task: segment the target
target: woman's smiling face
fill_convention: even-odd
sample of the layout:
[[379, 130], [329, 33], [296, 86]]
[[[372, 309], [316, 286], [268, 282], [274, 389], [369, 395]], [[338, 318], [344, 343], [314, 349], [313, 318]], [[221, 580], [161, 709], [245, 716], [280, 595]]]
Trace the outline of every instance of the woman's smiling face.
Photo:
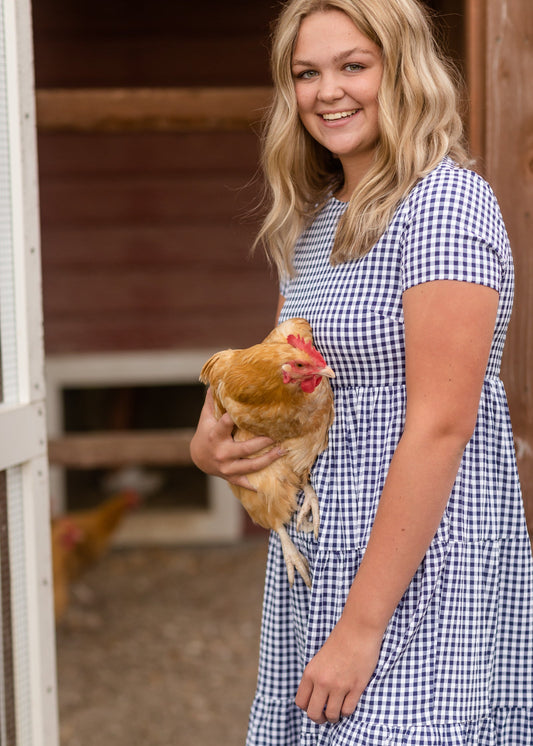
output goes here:
[[338, 10], [328, 10], [313, 13], [302, 20], [292, 58], [292, 71], [299, 115], [302, 123], [312, 137], [340, 159], [345, 173], [345, 181], [355, 185], [369, 168], [379, 136], [378, 94], [383, 72], [381, 49], [363, 34], [346, 14]]

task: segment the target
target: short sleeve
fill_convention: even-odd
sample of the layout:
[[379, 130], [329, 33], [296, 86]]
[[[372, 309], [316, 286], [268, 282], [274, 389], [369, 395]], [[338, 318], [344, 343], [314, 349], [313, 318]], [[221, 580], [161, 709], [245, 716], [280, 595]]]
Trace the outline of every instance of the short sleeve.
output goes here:
[[407, 220], [401, 238], [402, 266], [402, 290], [433, 280], [457, 280], [488, 286], [500, 292], [503, 278], [510, 261], [510, 246], [500, 210], [495, 197], [489, 186], [478, 174], [466, 169], [459, 168], [450, 162], [445, 166], [437, 169], [419, 183], [408, 200]]
[[279, 291], [280, 295], [286, 298], [289, 290], [290, 282], [290, 278], [286, 275], [280, 279], [279, 284]]

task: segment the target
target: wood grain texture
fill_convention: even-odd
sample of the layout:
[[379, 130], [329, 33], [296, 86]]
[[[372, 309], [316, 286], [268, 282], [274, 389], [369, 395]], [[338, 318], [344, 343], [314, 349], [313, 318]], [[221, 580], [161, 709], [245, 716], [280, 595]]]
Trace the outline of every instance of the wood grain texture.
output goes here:
[[261, 252], [249, 256], [258, 220], [249, 214], [259, 199], [260, 183], [253, 180], [258, 154], [257, 138], [251, 133], [156, 134], [41, 134], [39, 139], [45, 344], [48, 353], [237, 346], [246, 346], [265, 336], [272, 326], [278, 286]]
[[269, 24], [278, 11], [275, 3], [232, 0], [221, 4], [219, 0], [205, 0], [201, 3], [157, 2], [149, 6], [142, 0], [51, 0], [37, 0], [33, 5], [36, 84], [38, 88], [116, 87], [233, 86], [268, 85], [270, 81], [268, 62], [268, 42]]
[[84, 469], [117, 468], [141, 463], [147, 465], [187, 465], [192, 464], [189, 447], [195, 429], [181, 429], [169, 431], [129, 431], [111, 432], [107, 431], [87, 433], [70, 433], [62, 437], [50, 439], [48, 443], [48, 456], [51, 463], [70, 468]]
[[132, 88], [38, 89], [36, 95], [38, 129], [42, 131], [89, 132], [118, 132], [157, 131], [168, 132], [246, 130], [261, 121], [271, 98], [271, 89], [267, 87], [249, 87]]
[[518, 462], [526, 509], [530, 528], [533, 533], [533, 253], [531, 248], [533, 201], [533, 89], [531, 82], [533, 71], [533, 3], [522, 0], [492, 0], [486, 4], [487, 22], [485, 66], [486, 80], [486, 174], [499, 200], [513, 248], [516, 274], [516, 288], [514, 312], [508, 336], [502, 374], [508, 394], [512, 420], [516, 438]]

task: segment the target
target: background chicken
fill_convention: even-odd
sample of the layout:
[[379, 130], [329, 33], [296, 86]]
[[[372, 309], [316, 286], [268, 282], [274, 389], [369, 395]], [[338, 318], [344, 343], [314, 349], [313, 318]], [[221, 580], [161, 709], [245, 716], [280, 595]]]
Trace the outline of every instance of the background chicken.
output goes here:
[[132, 508], [138, 505], [139, 497], [137, 493], [131, 490], [125, 490], [106, 499], [93, 509], [67, 512], [60, 520], [65, 521], [79, 531], [80, 536], [68, 558], [69, 577], [72, 581], [101, 558], [109, 548], [113, 535], [126, 513]]
[[54, 589], [54, 601], [56, 621], [60, 620], [67, 607], [69, 595], [69, 584], [78, 578], [82, 573], [103, 556], [109, 547], [114, 533], [126, 512], [139, 503], [139, 495], [131, 490], [125, 490], [108, 498], [94, 508], [81, 511], [72, 511], [55, 518], [52, 524], [52, 546]]
[[52, 522], [51, 534], [54, 602], [54, 613], [56, 621], [61, 621], [68, 605], [69, 597], [70, 572], [69, 567], [76, 544], [81, 541], [82, 533], [76, 526], [65, 519], [57, 519]]
[[200, 379], [211, 386], [217, 419], [227, 410], [236, 426], [235, 440], [244, 440], [258, 435], [270, 437], [286, 451], [286, 455], [260, 471], [247, 476], [257, 492], [230, 485], [254, 522], [266, 528], [275, 530], [280, 538], [291, 586], [296, 568], [309, 587], [311, 583], [307, 563], [293, 544], [284, 526], [297, 508], [297, 493], [304, 490], [304, 501], [297, 520], [297, 529], [314, 530], [317, 537], [319, 523], [318, 500], [309, 482], [310, 470], [318, 454], [327, 447], [328, 430], [333, 420], [333, 397], [328, 379], [334, 377], [334, 373], [314, 347], [311, 328], [306, 320], [297, 318], [286, 321], [273, 330], [262, 343], [243, 350], [225, 350], [212, 356], [202, 368]]

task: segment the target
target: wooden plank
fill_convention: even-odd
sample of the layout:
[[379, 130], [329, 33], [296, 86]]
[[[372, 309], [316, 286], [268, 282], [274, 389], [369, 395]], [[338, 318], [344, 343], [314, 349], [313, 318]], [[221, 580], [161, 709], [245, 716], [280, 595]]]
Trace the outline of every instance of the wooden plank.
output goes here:
[[219, 349], [230, 347], [246, 347], [258, 342], [273, 328], [277, 291], [274, 287], [271, 293], [259, 296], [252, 307], [236, 307], [230, 310], [221, 305], [216, 311], [204, 309], [194, 314], [171, 314], [167, 313], [151, 314], [136, 312], [121, 314], [102, 314], [98, 317], [74, 314], [45, 314], [45, 347], [48, 354], [160, 350], [198, 349], [202, 348]]
[[260, 121], [271, 97], [271, 89], [267, 87], [222, 87], [218, 88], [117, 88], [95, 89], [41, 89], [36, 91], [38, 129], [49, 131], [100, 132], [118, 132], [145, 131], [174, 132], [228, 130], [246, 130], [253, 124]]
[[467, 126], [470, 150], [476, 161], [476, 169], [482, 173], [484, 169], [483, 159], [486, 152], [486, 59], [487, 31], [486, 3], [475, 0], [465, 0], [465, 20], [468, 43], [466, 50], [466, 78], [469, 96], [469, 109]]
[[77, 0], [75, 4], [70, 0], [40, 0], [33, 4], [33, 17], [36, 36], [40, 38], [52, 39], [84, 36], [93, 39], [125, 36], [130, 37], [148, 37], [154, 40], [154, 45], [163, 38], [176, 38], [193, 37], [205, 39], [217, 34], [227, 37], [251, 35], [258, 29], [264, 29], [272, 15], [271, 3], [252, 3], [248, 0], [232, 0], [226, 4], [216, 0], [205, 0], [201, 3], [160, 2], [155, 4], [148, 14], [145, 2], [133, 2], [117, 1], [110, 3], [106, 0]]
[[[221, 269], [239, 269], [250, 260], [250, 250], [257, 228], [257, 223], [239, 224], [235, 221], [220, 220], [205, 223], [170, 225], [136, 225], [126, 224], [77, 226], [56, 224], [43, 226], [41, 242], [43, 263], [47, 275], [63, 269], [72, 271], [75, 267], [80, 271], [97, 266], [110, 272], [117, 271], [122, 264], [130, 268], [181, 267], [202, 265], [205, 271], [209, 262], [209, 272]], [[258, 266], [258, 271], [268, 272], [262, 250], [253, 256], [253, 264]]]
[[83, 31], [59, 39], [50, 37], [35, 42], [36, 82], [38, 88], [143, 87], [178, 87], [270, 85], [267, 45], [264, 32], [240, 36], [234, 34], [224, 37], [217, 31], [212, 35], [203, 34], [193, 38], [188, 37], [185, 27], [180, 34], [168, 34], [154, 38], [144, 34], [134, 37], [116, 35], [100, 38], [88, 38]]
[[78, 178], [98, 176], [102, 177], [117, 173], [134, 177], [170, 173], [174, 176], [207, 174], [215, 172], [242, 173], [247, 180], [257, 168], [259, 153], [259, 139], [253, 131], [221, 132], [140, 132], [112, 133], [40, 132], [38, 140], [39, 160], [39, 172], [42, 181], [55, 176], [74, 175]]
[[531, 249], [531, 236], [533, 232], [533, 128], [533, 88], [530, 81], [533, 68], [533, 3], [520, 0], [492, 0], [487, 4], [486, 95], [486, 172], [500, 203], [513, 248], [516, 273], [515, 307], [508, 337], [502, 373], [508, 393], [512, 420], [517, 442], [518, 464], [530, 529], [533, 534], [533, 253]]
[[189, 448], [194, 429], [184, 429], [168, 431], [128, 431], [112, 432], [108, 431], [85, 433], [70, 433], [58, 438], [53, 438], [48, 441], [48, 452], [50, 462], [67, 468], [86, 469], [114, 467], [116, 468], [129, 465], [192, 465]]
[[68, 178], [48, 180], [41, 184], [40, 202], [43, 225], [72, 224], [102, 225], [128, 222], [132, 225], [181, 222], [231, 220], [231, 216], [244, 215], [249, 212], [257, 201], [257, 189], [237, 174], [216, 174], [211, 176], [176, 179], [169, 175], [163, 175], [158, 178], [143, 178], [130, 179], [118, 175], [114, 178], [98, 180]]
[[65, 314], [98, 315], [135, 311], [145, 313], [171, 313], [194, 314], [205, 309], [209, 313], [218, 312], [222, 309], [247, 309], [266, 293], [271, 284], [265, 272], [244, 261], [239, 270], [229, 269], [217, 271], [210, 267], [198, 265], [189, 270], [185, 267], [141, 268], [137, 271], [126, 266], [112, 273], [98, 267], [87, 267], [85, 271], [62, 269], [43, 277], [44, 305], [46, 314]]

